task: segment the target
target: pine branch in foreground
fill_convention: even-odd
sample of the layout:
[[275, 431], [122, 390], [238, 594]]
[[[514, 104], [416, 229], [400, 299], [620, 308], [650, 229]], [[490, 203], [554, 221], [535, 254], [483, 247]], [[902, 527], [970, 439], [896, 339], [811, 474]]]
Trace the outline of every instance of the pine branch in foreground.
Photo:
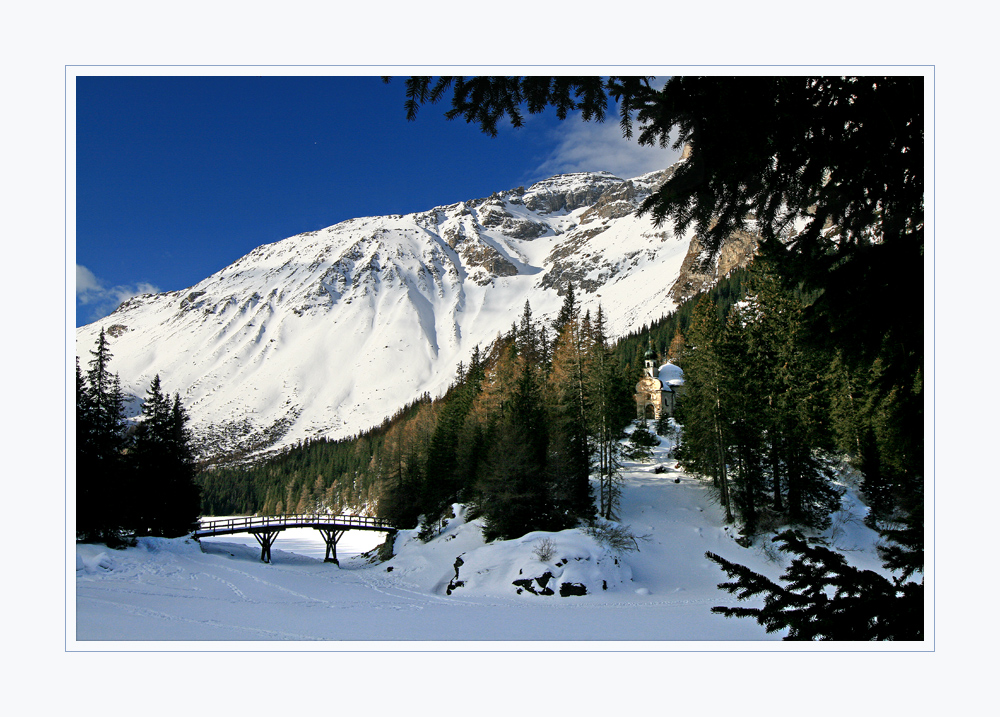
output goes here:
[[718, 585], [741, 601], [760, 595], [765, 595], [763, 608], [715, 606], [711, 612], [729, 617], [752, 617], [771, 634], [788, 628], [787, 640], [923, 640], [923, 584], [888, 579], [872, 571], [858, 569], [848, 565], [843, 556], [826, 548], [808, 544], [800, 533], [789, 530], [774, 537], [780, 550], [797, 555], [782, 577], [786, 585], [779, 585], [741, 565], [730, 562], [710, 551], [705, 556], [720, 566], [732, 580]]

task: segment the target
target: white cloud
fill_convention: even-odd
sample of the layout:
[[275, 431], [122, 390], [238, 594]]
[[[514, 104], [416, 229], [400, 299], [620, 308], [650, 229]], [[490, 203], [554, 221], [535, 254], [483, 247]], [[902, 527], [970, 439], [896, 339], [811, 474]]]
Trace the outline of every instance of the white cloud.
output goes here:
[[76, 264], [76, 294], [78, 311], [83, 306], [89, 307], [84, 318], [89, 322], [95, 321], [113, 312], [121, 303], [134, 296], [147, 293], [158, 293], [160, 289], [147, 282], [139, 282], [133, 285], [119, 285], [108, 288], [88, 269], [84, 266]]
[[[102, 290], [99, 282], [92, 272], [84, 266], [76, 265], [76, 292], [78, 299], [88, 296], [92, 292], [98, 292]], [[83, 302], [86, 303], [85, 297]]]
[[119, 304], [135, 296], [143, 294], [152, 294], [159, 293], [159, 289], [148, 282], [140, 282], [132, 286], [118, 286], [109, 290], [116, 299]]
[[638, 145], [637, 141], [638, 127], [633, 126], [633, 138], [629, 140], [623, 138], [616, 116], [609, 116], [605, 123], [585, 122], [570, 117], [554, 132], [555, 148], [537, 169], [538, 173], [548, 176], [554, 174], [579, 171], [608, 171], [622, 178], [626, 179], [666, 168], [678, 160], [681, 153], [672, 150]]

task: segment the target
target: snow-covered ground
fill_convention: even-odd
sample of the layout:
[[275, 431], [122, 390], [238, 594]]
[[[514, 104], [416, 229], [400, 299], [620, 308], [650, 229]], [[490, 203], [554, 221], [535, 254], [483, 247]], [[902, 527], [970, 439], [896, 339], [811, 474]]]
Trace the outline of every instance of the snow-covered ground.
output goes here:
[[[716, 587], [726, 575], [703, 555], [709, 550], [777, 579], [785, 563], [760, 545], [746, 549], [737, 544], [706, 482], [677, 471], [664, 438], [650, 462], [626, 465], [621, 521], [637, 536], [638, 551], [615, 554], [581, 530], [530, 534], [518, 540], [483, 544], [480, 521], [466, 521], [461, 505], [440, 535], [425, 545], [410, 531], [400, 531], [395, 542], [396, 556], [386, 563], [372, 563], [360, 554], [380, 542], [382, 533], [349, 532], [338, 547], [341, 567], [323, 562], [324, 546], [316, 530], [290, 530], [277, 537], [270, 565], [260, 562], [260, 550], [252, 536], [226, 536], [202, 541], [142, 539], [136, 547], [121, 552], [90, 543], [76, 547], [76, 607], [70, 607], [70, 637], [75, 632], [75, 648], [247, 649], [247, 641], [345, 641], [354, 649], [460, 649], [489, 642], [485, 649], [512, 649], [531, 642], [533, 649], [583, 648], [676, 649], [679, 641], [690, 649], [719, 649], [727, 643], [780, 639], [781, 635], [768, 635], [753, 620], [724, 618], [710, 613], [712, 605], [731, 604], [736, 600]], [[844, 495], [843, 509], [825, 534], [831, 545], [843, 549], [854, 564], [878, 569], [874, 546], [878, 536], [861, 523], [864, 508], [849, 488]], [[561, 585], [587, 586], [587, 595], [560, 596]], [[548, 556], [539, 548], [546, 539], [552, 548]]]

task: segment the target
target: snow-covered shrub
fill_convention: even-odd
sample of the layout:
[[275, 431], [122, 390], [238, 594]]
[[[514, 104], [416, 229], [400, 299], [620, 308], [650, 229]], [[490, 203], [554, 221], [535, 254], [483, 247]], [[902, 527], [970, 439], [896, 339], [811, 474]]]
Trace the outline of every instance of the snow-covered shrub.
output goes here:
[[626, 526], [616, 523], [606, 521], [595, 523], [584, 529], [585, 533], [593, 538], [600, 544], [615, 552], [630, 552], [639, 550], [638, 539]]
[[546, 563], [551, 561], [555, 554], [556, 550], [556, 545], [554, 541], [549, 538], [542, 538], [534, 548], [533, 553], [540, 562]]

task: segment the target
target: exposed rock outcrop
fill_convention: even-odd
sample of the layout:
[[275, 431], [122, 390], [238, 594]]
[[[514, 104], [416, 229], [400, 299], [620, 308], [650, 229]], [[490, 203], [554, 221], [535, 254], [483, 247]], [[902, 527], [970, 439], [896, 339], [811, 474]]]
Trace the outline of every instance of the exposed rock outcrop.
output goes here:
[[[543, 214], [564, 211], [570, 212], [576, 209], [593, 204], [603, 194], [609, 189], [623, 183], [623, 180], [608, 173], [572, 173], [558, 175], [534, 184], [523, 198], [524, 206], [533, 211]], [[585, 177], [587, 181], [583, 184], [578, 180]]]
[[699, 236], [693, 236], [678, 278], [670, 292], [670, 297], [678, 304], [696, 294], [709, 288], [734, 270], [748, 265], [756, 252], [759, 242], [759, 234], [737, 231], [728, 237], [722, 244], [715, 258], [709, 261], [707, 251]]

